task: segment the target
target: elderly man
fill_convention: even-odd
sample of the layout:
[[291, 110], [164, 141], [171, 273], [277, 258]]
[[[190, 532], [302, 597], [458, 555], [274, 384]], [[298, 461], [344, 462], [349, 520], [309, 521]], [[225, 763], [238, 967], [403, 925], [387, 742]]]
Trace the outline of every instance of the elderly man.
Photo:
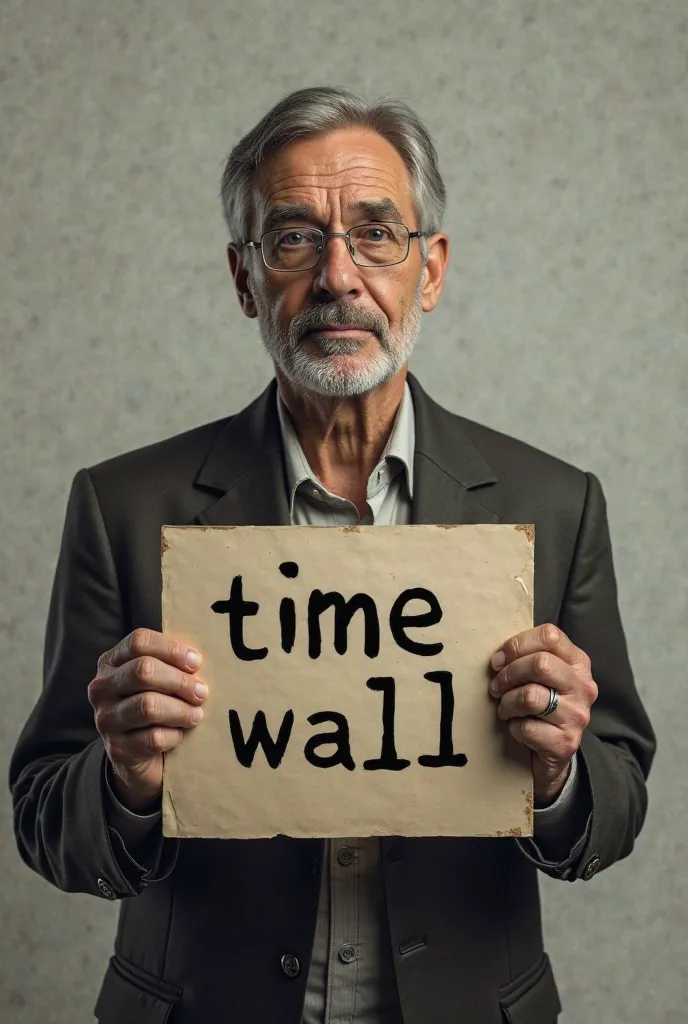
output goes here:
[[[257, 322], [277, 378], [242, 412], [78, 472], [73, 482], [49, 614], [43, 692], [18, 741], [10, 770], [18, 847], [26, 863], [59, 888], [123, 901], [115, 948], [94, 1013], [103, 1024], [469, 1024], [554, 1024], [561, 1004], [541, 934], [537, 871], [562, 880], [587, 879], [630, 853], [646, 814], [646, 781], [655, 749], [654, 735], [635, 688], [620, 620], [603, 492], [595, 476], [437, 406], [406, 370], [422, 318], [440, 299], [449, 257], [449, 238], [440, 230], [445, 193], [429, 133], [407, 105], [389, 100], [370, 106], [346, 89], [314, 88], [292, 93], [275, 106], [230, 154], [222, 181], [222, 202], [231, 237], [229, 265], [242, 311]], [[531, 750], [536, 807], [533, 839], [366, 838], [205, 841], [162, 838], [160, 807], [164, 755], [203, 723], [202, 655], [161, 632], [159, 541], [161, 524], [394, 524], [533, 522], [536, 528], [535, 628], [508, 639], [492, 658], [490, 692], [513, 737]]]

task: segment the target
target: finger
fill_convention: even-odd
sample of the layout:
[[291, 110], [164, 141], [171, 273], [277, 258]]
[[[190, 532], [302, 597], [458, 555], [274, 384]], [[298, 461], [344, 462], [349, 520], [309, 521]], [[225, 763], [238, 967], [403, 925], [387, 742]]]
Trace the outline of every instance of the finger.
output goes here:
[[[508, 692], [503, 696], [498, 706], [497, 713], [499, 718], [504, 720], [542, 715], [548, 708], [550, 701], [550, 689], [535, 683], [528, 683]], [[547, 724], [560, 725], [566, 721], [566, 708], [562, 701], [555, 711], [546, 716]]]
[[142, 692], [159, 692], [197, 705], [203, 702], [208, 692], [206, 684], [196, 676], [173, 667], [153, 657], [144, 656], [128, 662], [113, 672], [104, 685], [109, 697], [117, 700]]
[[578, 684], [577, 676], [572, 671], [571, 667], [556, 656], [546, 651], [539, 651], [511, 662], [498, 672], [490, 683], [490, 693], [497, 698], [507, 692], [530, 682], [552, 687], [563, 694], [573, 692]]
[[104, 726], [106, 732], [126, 732], [152, 726], [159, 726], [186, 729], [192, 728], [202, 720], [203, 710], [199, 707], [191, 707], [188, 703], [162, 693], [154, 692], [143, 692], [126, 698], [113, 705], [106, 716]]
[[532, 718], [515, 718], [508, 721], [508, 729], [513, 738], [536, 753], [543, 762], [562, 763], [569, 761], [575, 752], [578, 745], [575, 734], [550, 723], [549, 719], [543, 720]]
[[551, 623], [547, 623], [511, 636], [492, 657], [491, 662], [493, 668], [497, 670], [506, 664], [539, 651], [549, 652], [570, 665], [578, 665], [584, 658], [583, 652], [575, 645], [561, 629]]
[[153, 726], [125, 733], [109, 745], [109, 755], [113, 762], [125, 766], [136, 764], [147, 761], [158, 754], [167, 752], [178, 746], [186, 730], [159, 726]]
[[144, 628], [137, 628], [125, 637], [114, 647], [103, 654], [99, 660], [99, 673], [104, 666], [116, 668], [134, 659], [144, 656], [155, 658], [165, 663], [190, 672], [196, 671], [201, 664], [202, 656], [196, 649], [180, 642], [164, 633]]

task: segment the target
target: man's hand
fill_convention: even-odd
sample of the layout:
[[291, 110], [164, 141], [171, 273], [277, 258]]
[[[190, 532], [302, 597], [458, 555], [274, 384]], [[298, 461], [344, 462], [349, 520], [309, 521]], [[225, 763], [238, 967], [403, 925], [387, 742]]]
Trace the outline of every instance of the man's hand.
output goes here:
[[[558, 627], [549, 623], [513, 636], [491, 658], [491, 667], [498, 672], [488, 686], [492, 696], [499, 699], [498, 717], [507, 720], [511, 735], [533, 751], [534, 795], [536, 806], [545, 807], [552, 803], [562, 790], [570, 772], [572, 758], [580, 745], [583, 732], [590, 720], [590, 708], [597, 698], [598, 688], [592, 677], [590, 660], [586, 653], [576, 647]], [[543, 719], [533, 718], [546, 709], [549, 702], [549, 686], [559, 693], [559, 705], [556, 711]]]
[[149, 809], [161, 796], [163, 777], [163, 753], [178, 745], [186, 731], [200, 722], [203, 716], [202, 705], [208, 690], [194, 674], [201, 662], [201, 654], [159, 632], [145, 629], [136, 629], [99, 658], [97, 674], [88, 687], [88, 698], [94, 709], [95, 722], [112, 766], [117, 798], [130, 810], [140, 812]]

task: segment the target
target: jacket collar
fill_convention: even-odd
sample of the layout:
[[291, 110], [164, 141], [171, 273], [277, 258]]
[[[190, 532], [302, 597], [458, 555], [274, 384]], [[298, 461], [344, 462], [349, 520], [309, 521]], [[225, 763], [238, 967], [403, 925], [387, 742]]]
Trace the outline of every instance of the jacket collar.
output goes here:
[[[211, 490], [220, 496], [196, 517], [202, 525], [286, 525], [290, 522], [286, 478], [277, 407], [276, 382], [274, 378], [261, 395], [222, 427], [194, 482], [198, 487]], [[415, 413], [415, 431], [413, 523], [481, 523], [498, 521], [497, 513], [485, 503], [485, 496], [471, 493], [497, 481], [497, 477], [458, 418], [441, 407], [428, 396], [413, 375], [408, 374]]]
[[199, 487], [219, 492], [220, 497], [196, 517], [203, 525], [288, 525], [290, 520], [286, 493], [287, 489], [276, 402], [276, 382], [274, 378], [260, 396], [226, 423], [217, 437], [194, 482]]

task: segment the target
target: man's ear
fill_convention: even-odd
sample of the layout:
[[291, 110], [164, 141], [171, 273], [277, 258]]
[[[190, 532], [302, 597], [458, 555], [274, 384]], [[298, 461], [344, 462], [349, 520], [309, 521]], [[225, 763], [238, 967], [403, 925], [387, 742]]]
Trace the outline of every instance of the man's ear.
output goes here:
[[229, 267], [234, 283], [239, 303], [245, 315], [250, 318], [257, 318], [257, 310], [250, 283], [248, 270], [244, 261], [244, 252], [241, 247], [234, 243], [228, 243], [227, 248], [227, 254]]
[[436, 233], [428, 238], [427, 242], [428, 250], [423, 276], [423, 283], [421, 291], [421, 305], [424, 312], [432, 311], [436, 306], [443, 288], [449, 259], [449, 240], [447, 235], [443, 233]]

